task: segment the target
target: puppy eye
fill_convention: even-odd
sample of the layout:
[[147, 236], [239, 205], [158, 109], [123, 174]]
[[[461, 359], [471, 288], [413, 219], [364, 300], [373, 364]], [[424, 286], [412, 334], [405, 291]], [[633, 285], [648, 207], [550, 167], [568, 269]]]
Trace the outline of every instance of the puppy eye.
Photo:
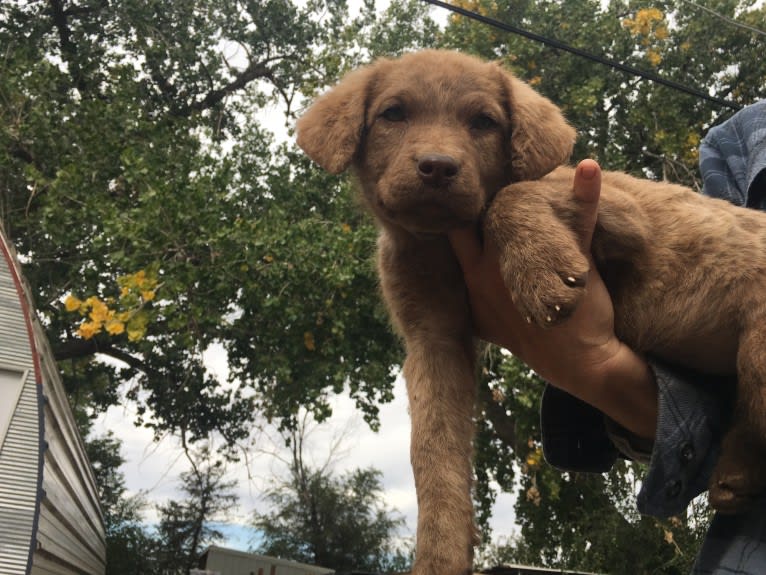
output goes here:
[[470, 125], [472, 129], [477, 130], [489, 130], [494, 128], [498, 125], [496, 121], [490, 116], [486, 114], [479, 114], [473, 118]]
[[399, 105], [394, 105], [387, 108], [382, 112], [381, 117], [386, 120], [390, 122], [401, 122], [406, 120], [406, 116], [405, 111], [403, 107]]

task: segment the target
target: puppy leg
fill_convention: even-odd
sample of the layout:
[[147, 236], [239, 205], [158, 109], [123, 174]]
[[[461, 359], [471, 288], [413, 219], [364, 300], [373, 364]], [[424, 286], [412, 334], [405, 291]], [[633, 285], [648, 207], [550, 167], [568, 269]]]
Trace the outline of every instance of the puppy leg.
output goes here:
[[381, 242], [380, 263], [383, 292], [398, 328], [405, 338], [407, 353], [404, 369], [408, 392], [412, 425], [411, 440], [411, 459], [417, 492], [418, 508], [417, 544], [413, 575], [465, 575], [471, 572], [473, 553], [476, 536], [471, 495], [472, 481], [472, 445], [474, 430], [475, 375], [473, 346], [470, 333], [470, 320], [462, 277], [446, 240], [417, 246], [395, 245], [384, 237]]
[[564, 320], [573, 312], [584, 293], [589, 267], [588, 260], [581, 250], [575, 229], [577, 212], [572, 200], [542, 181], [516, 183], [501, 190], [492, 203], [486, 217], [485, 228], [486, 239], [495, 243], [499, 247], [500, 269], [515, 304], [524, 317], [544, 327], [550, 326]]
[[418, 503], [417, 545], [413, 575], [465, 575], [472, 572], [473, 548], [477, 541], [471, 496], [472, 478], [472, 443], [474, 431], [474, 384], [471, 363], [466, 346], [457, 341], [445, 340], [425, 346], [415, 346], [409, 349], [404, 371], [407, 384], [412, 424], [411, 441], [411, 459], [415, 480]]
[[732, 424], [722, 443], [720, 456], [710, 481], [709, 498], [711, 505], [720, 512], [730, 514], [740, 513], [749, 509], [753, 501], [766, 491], [766, 335], [763, 331], [766, 319], [762, 313], [741, 336], [738, 354], [738, 373], [736, 405]]

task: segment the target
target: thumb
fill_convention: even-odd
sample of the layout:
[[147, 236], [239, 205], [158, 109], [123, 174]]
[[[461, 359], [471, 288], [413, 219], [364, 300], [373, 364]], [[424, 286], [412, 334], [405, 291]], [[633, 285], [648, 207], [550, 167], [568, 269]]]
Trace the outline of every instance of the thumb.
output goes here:
[[601, 170], [599, 164], [593, 160], [587, 159], [580, 162], [576, 169], [573, 187], [573, 193], [578, 205], [577, 227], [580, 231], [580, 240], [583, 251], [589, 254], [594, 229], [598, 218], [598, 207], [601, 185]]

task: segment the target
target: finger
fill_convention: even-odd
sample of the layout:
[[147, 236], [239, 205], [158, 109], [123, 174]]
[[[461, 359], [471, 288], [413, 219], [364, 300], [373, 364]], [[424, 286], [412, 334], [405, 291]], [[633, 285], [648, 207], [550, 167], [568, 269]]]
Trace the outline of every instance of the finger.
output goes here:
[[456, 229], [448, 232], [448, 237], [454, 252], [465, 274], [473, 269], [478, 265], [483, 253], [483, 249], [475, 229], [471, 227], [467, 228]]
[[582, 249], [586, 253], [590, 252], [592, 238], [598, 215], [598, 208], [601, 185], [601, 168], [595, 160], [585, 159], [578, 165], [575, 173], [573, 189], [574, 196], [579, 205], [578, 224]]

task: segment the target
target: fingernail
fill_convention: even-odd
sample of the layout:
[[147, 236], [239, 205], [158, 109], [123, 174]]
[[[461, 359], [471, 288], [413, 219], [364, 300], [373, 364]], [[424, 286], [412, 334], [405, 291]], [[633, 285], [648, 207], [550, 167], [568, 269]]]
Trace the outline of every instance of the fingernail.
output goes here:
[[589, 180], [594, 178], [597, 172], [597, 168], [593, 164], [589, 163], [581, 166], [581, 174], [584, 179]]

